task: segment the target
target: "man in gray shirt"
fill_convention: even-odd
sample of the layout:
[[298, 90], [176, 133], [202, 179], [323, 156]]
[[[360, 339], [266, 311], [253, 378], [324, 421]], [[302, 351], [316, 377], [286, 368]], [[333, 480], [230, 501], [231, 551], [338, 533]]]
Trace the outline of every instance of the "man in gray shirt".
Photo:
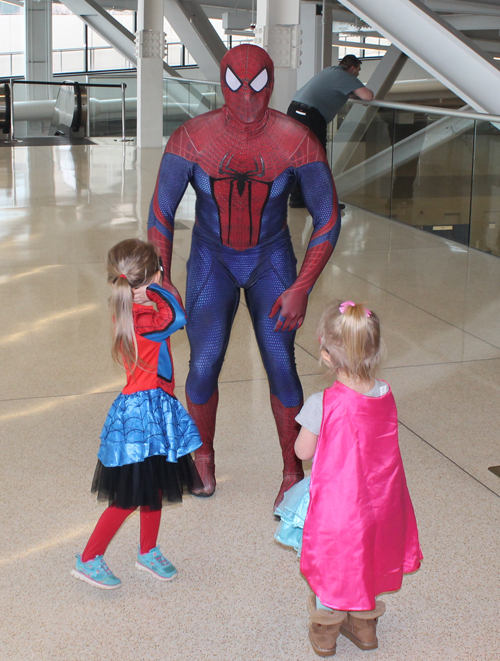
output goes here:
[[[351, 95], [364, 100], [372, 100], [374, 95], [372, 91], [365, 87], [358, 79], [362, 62], [355, 55], [347, 55], [340, 61], [338, 66], [328, 67], [317, 74], [296, 92], [286, 114], [306, 125], [318, 138], [326, 151], [327, 124], [334, 118]], [[301, 208], [305, 207], [299, 187], [297, 184], [292, 190], [290, 201], [290, 207]]]

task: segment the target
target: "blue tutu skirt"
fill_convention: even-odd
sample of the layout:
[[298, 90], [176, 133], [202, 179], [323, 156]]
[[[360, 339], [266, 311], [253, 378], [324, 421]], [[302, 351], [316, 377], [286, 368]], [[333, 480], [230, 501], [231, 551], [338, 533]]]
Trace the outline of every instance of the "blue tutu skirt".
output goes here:
[[162, 455], [170, 462], [177, 462], [178, 458], [190, 453], [201, 446], [202, 442], [195, 424], [180, 402], [160, 388], [152, 390], [142, 391], [130, 394], [120, 394], [111, 406], [101, 434], [101, 444], [97, 456], [104, 466], [111, 467], [140, 462], [151, 456]]
[[176, 502], [181, 500], [183, 491], [203, 488], [203, 484], [198, 474], [190, 453], [202, 445], [196, 425], [179, 401], [159, 388], [126, 395], [121, 393], [111, 406], [102, 432], [97, 465], [90, 491], [97, 493], [98, 500], [108, 500], [109, 504], [125, 509], [141, 506], [156, 510], [161, 508], [163, 501]]
[[296, 484], [289, 490], [285, 493], [282, 501], [274, 513], [282, 519], [275, 534], [275, 539], [284, 545], [292, 547], [297, 551], [297, 555], [300, 557], [304, 524], [308, 509], [310, 497], [309, 489], [310, 485], [310, 477], [308, 476]]

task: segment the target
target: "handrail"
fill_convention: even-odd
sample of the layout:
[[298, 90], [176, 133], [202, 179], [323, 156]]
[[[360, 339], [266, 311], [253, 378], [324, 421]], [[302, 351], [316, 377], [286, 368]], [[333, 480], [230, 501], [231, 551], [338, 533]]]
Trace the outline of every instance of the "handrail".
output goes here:
[[74, 91], [75, 105], [72, 122], [70, 128], [73, 132], [79, 132], [82, 120], [82, 112], [83, 108], [82, 99], [82, 85], [76, 81], [74, 84]]
[[10, 133], [11, 127], [10, 112], [11, 114], [10, 91], [10, 87], [9, 83], [0, 84], [0, 131], [5, 134]]
[[378, 100], [367, 101], [359, 99], [349, 99], [350, 102], [359, 104], [392, 109], [409, 111], [410, 112], [423, 112], [429, 114], [433, 114], [441, 116], [452, 116], [476, 120], [494, 122], [500, 122], [500, 115], [497, 115], [467, 111], [440, 108], [432, 106], [417, 105], [394, 102], [389, 102]]
[[[196, 83], [213, 85], [221, 87], [220, 79], [219, 81], [202, 80], [196, 79], [186, 78], [182, 76], [178, 77], [168, 75], [164, 75], [163, 80], [171, 80], [179, 82]], [[97, 78], [103, 76], [125, 78], [136, 78], [137, 75], [135, 70], [129, 70], [131, 71], [120, 72], [119, 76], [115, 75], [113, 71], [104, 73], [106, 74], [98, 73], [93, 73], [91, 72], [87, 74], [89, 78]]]
[[[82, 84], [77, 82], [69, 81], [60, 82], [42, 81], [12, 80], [13, 84], [26, 84], [33, 85], [56, 86], [72, 86]], [[100, 83], [90, 84], [84, 83], [88, 87], [95, 87], [118, 88], [122, 88], [122, 84], [108, 84]]]
[[217, 86], [221, 86], [221, 85], [220, 81], [216, 81], [202, 80], [192, 79], [181, 77], [168, 76], [164, 76], [164, 80], [174, 80], [180, 82], [195, 83], [215, 85]]

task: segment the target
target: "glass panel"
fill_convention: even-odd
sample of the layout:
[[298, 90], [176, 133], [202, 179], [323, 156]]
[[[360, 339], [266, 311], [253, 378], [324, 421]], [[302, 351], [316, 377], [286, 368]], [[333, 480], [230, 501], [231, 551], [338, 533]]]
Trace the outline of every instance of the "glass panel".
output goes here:
[[0, 54], [0, 77], [9, 77], [13, 75], [12, 72], [11, 54]]
[[[386, 39], [383, 39], [375, 37], [364, 37], [364, 43], [366, 44], [385, 45], [390, 46], [390, 42]], [[365, 49], [364, 50], [364, 58], [375, 57], [383, 57], [386, 51], [384, 50]]]
[[337, 116], [337, 129], [332, 148], [332, 158], [334, 177], [340, 200], [386, 216], [390, 214], [392, 152], [392, 139], [394, 127], [394, 110], [381, 108], [377, 111], [373, 120], [369, 125], [359, 143], [338, 141], [345, 132], [350, 140], [351, 130], [357, 132], [357, 120], [353, 120], [352, 126], [347, 125], [345, 119], [351, 107], [347, 104]]
[[88, 30], [88, 44], [89, 48], [94, 48], [109, 47], [109, 45], [99, 34], [89, 27]]
[[163, 135], [168, 137], [183, 123], [189, 119], [221, 106], [220, 86], [213, 83], [190, 82], [169, 78], [165, 78], [164, 83], [164, 118]]
[[78, 16], [69, 13], [67, 14], [52, 15], [52, 42], [54, 50], [66, 50], [84, 47], [84, 24]]
[[53, 51], [53, 73], [76, 72], [85, 71], [85, 49], [80, 50], [71, 50]]
[[24, 8], [17, 7], [14, 5], [9, 5], [2, 3], [2, 7], [3, 11], [0, 15], [0, 53], [5, 54], [18, 53], [22, 53], [24, 58], [25, 27]]
[[189, 107], [189, 83], [170, 79], [164, 79], [164, 110], [163, 135], [169, 137], [179, 126], [190, 118]]
[[167, 41], [172, 42], [180, 42], [180, 40], [178, 36], [166, 19], [164, 16], [163, 27], [163, 29], [165, 33]]
[[134, 33], [135, 29], [134, 11], [130, 10], [126, 10], [116, 11], [108, 10], [109, 12], [114, 18], [131, 32]]
[[482, 121], [477, 123], [471, 215], [471, 227], [470, 246], [500, 256], [500, 125]]
[[[347, 47], [339, 47], [338, 54], [339, 60], [343, 58], [346, 54], [350, 54], [354, 55], [359, 58], [363, 57], [362, 50], [349, 46]], [[339, 33], [339, 40], [341, 41], [358, 42], [362, 43], [362, 37], [351, 34], [347, 34]]]
[[392, 195], [392, 218], [459, 242], [468, 245], [474, 122], [470, 119], [434, 116], [430, 114], [397, 111], [394, 129], [394, 139]]
[[60, 87], [61, 86], [15, 84], [13, 95], [15, 104], [25, 101], [37, 103], [27, 103], [14, 109], [14, 129], [15, 137], [21, 139], [24, 137], [48, 137], [52, 118], [54, 113], [55, 103]]
[[182, 66], [182, 43], [169, 43], [166, 47], [166, 61], [171, 67], [178, 66]]
[[[116, 106], [119, 99], [120, 109], [120, 127], [118, 132], [110, 134], [117, 137], [121, 135], [121, 88], [104, 88], [88, 87], [90, 130], [90, 137], [110, 135], [105, 132], [111, 125], [116, 132], [117, 128], [116, 116], [110, 124], [105, 116], [107, 112], [106, 107], [111, 101]], [[126, 135], [131, 137], [136, 135], [137, 125], [137, 77], [130, 77], [106, 75], [89, 77], [89, 86], [93, 83], [100, 84], [120, 84], [124, 81], [127, 86], [125, 92], [125, 115]], [[116, 115], [116, 107], [112, 111]]]
[[[120, 88], [94, 87], [87, 87], [88, 99], [89, 129], [89, 137], [122, 136], [122, 93]], [[132, 94], [127, 86], [126, 93], [125, 113], [126, 125], [126, 134], [135, 134], [136, 130], [136, 109], [135, 105], [131, 106], [130, 101], [127, 105], [127, 98], [132, 98]]]
[[12, 56], [12, 76], [24, 76], [25, 72], [25, 60], [24, 53], [14, 53]]
[[102, 48], [94, 48], [89, 51], [89, 71], [100, 71], [116, 69], [123, 69], [132, 68], [132, 64], [114, 49], [109, 47], [104, 47]]
[[191, 55], [187, 49], [185, 49], [185, 51], [184, 62], [185, 66], [192, 65], [196, 65], [196, 61], [195, 60]]

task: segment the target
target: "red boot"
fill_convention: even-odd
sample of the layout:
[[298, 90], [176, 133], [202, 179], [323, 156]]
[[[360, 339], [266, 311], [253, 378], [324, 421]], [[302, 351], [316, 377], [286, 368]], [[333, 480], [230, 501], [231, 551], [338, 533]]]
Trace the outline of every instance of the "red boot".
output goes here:
[[200, 448], [195, 451], [195, 457], [194, 462], [204, 486], [204, 489], [193, 489], [192, 494], [199, 497], [211, 497], [215, 491], [216, 485], [215, 473], [214, 450], [213, 444], [215, 431], [216, 417], [219, 396], [217, 388], [205, 404], [194, 404], [186, 393], [188, 408], [189, 413], [197, 425], [203, 444]]
[[281, 502], [286, 491], [290, 489], [293, 485], [304, 478], [304, 474], [302, 466], [302, 461], [295, 456], [294, 445], [300, 429], [300, 424], [295, 421], [296, 416], [302, 408], [302, 403], [294, 407], [285, 407], [276, 396], [271, 394], [271, 404], [277, 427], [282, 452], [284, 468], [282, 484], [274, 504], [274, 511]]

